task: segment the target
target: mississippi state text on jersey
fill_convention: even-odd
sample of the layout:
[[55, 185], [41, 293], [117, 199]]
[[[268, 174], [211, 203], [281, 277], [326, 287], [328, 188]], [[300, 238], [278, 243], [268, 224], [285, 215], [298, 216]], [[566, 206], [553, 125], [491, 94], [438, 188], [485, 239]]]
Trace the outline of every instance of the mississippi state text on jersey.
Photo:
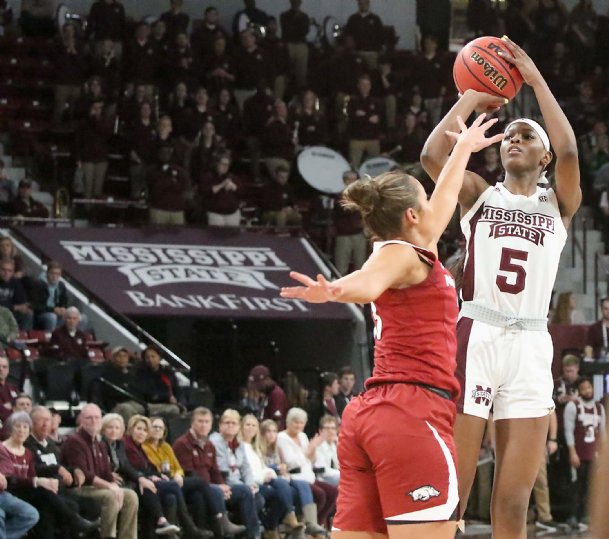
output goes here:
[[566, 241], [567, 232], [561, 218], [555, 191], [537, 186], [536, 192], [529, 197], [510, 193], [501, 182], [485, 190], [471, 209], [461, 220], [461, 227], [468, 244], [465, 261], [461, 294], [464, 301], [471, 301], [516, 317], [543, 319], [547, 317], [548, 310], [561, 252]]

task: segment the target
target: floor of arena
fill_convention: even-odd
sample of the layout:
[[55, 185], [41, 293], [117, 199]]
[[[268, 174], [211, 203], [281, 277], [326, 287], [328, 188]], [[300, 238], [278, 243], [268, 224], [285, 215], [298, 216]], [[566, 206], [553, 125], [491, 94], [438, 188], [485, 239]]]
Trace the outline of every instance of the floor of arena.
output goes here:
[[[536, 538], [545, 537], [553, 539], [571, 539], [575, 538], [580, 539], [591, 539], [592, 536], [587, 533], [566, 532], [562, 531], [549, 533], [547, 532], [536, 530], [533, 526], [529, 526], [528, 538]], [[489, 524], [468, 523], [466, 527], [465, 536], [471, 539], [491, 539], [491, 529]]]

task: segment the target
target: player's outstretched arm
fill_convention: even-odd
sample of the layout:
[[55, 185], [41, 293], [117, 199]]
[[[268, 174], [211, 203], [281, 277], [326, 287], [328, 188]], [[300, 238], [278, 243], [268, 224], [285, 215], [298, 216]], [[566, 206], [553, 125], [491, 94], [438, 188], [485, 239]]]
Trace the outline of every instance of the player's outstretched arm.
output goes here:
[[[456, 141], [445, 134], [449, 132], [458, 132], [460, 128], [456, 117], [460, 117], [466, 120], [476, 110], [484, 112], [497, 110], [500, 106], [504, 105], [506, 101], [495, 96], [472, 90], [467, 90], [460, 98], [434, 129], [427, 139], [421, 154], [421, 164], [433, 180], [437, 181], [444, 166], [447, 162]], [[469, 208], [478, 197], [488, 186], [482, 177], [467, 171], [460, 196], [459, 201], [465, 208]]]
[[484, 133], [499, 120], [493, 119], [485, 121], [487, 114], [483, 113], [477, 117], [468, 129], [461, 117], [457, 115], [458, 132], [450, 131], [446, 132], [447, 137], [456, 142], [451, 154], [439, 175], [435, 189], [430, 198], [430, 203], [434, 216], [431, 241], [436, 244], [452, 217], [463, 185], [467, 165], [471, 154], [502, 140], [504, 137], [503, 133], [487, 138]]
[[550, 90], [545, 80], [532, 60], [524, 50], [506, 36], [503, 39], [512, 56], [504, 55], [500, 52], [498, 54], [517, 67], [526, 83], [532, 87], [539, 105], [556, 159], [555, 175], [556, 183], [556, 192], [563, 219], [570, 220], [579, 207], [582, 197], [580, 185], [580, 177], [577, 146], [575, 134], [566, 116]]
[[335, 281], [330, 282], [321, 274], [314, 279], [298, 272], [291, 272], [290, 277], [299, 282], [303, 286], [285, 287], [281, 289], [280, 296], [286, 298], [299, 299], [313, 303], [337, 302], [365, 304], [375, 300], [387, 289], [408, 285], [417, 281], [422, 266], [416, 253], [413, 248], [399, 244], [389, 244], [373, 253], [362, 268]]

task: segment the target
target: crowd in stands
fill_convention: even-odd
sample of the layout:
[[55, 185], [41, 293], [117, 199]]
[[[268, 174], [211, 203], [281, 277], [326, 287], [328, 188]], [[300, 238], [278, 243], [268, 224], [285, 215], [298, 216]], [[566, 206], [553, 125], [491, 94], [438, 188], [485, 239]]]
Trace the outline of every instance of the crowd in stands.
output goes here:
[[[197, 407], [181, 422], [172, 422], [173, 411], [161, 407], [147, 416], [117, 405], [85, 403], [80, 410], [76, 428], [66, 435], [58, 436], [55, 411], [33, 401], [29, 395], [20, 393], [8, 380], [9, 360], [0, 355], [0, 407], [3, 425], [0, 446], [0, 506], [7, 537], [21, 537], [31, 528], [32, 537], [54, 538], [60, 531], [68, 537], [92, 537], [130, 539], [137, 537], [174, 536], [182, 530], [187, 538], [233, 537], [278, 539], [280, 531], [295, 539], [328, 537], [335, 508], [339, 476], [337, 446], [340, 410], [353, 396], [355, 378], [352, 369], [345, 367], [340, 376], [325, 374], [324, 384], [331, 378], [337, 403], [330, 405], [324, 397], [323, 405], [334, 413], [323, 415], [309, 430], [307, 410], [290, 404], [287, 393], [271, 378], [269, 369], [261, 364], [252, 369], [246, 383], [250, 398], [242, 413], [229, 407], [220, 414], [213, 432], [215, 417], [209, 408]], [[119, 362], [124, 348], [113, 351]]]
[[[292, 0], [278, 19], [257, 8], [254, 0], [245, 0], [243, 9], [234, 14], [231, 31], [220, 24], [219, 6], [207, 5], [193, 21], [182, 9], [182, 0], [170, 0], [170, 9], [156, 19], [134, 20], [118, 0], [93, 1], [84, 24], [69, 19], [57, 35], [50, 0], [23, 3], [21, 15], [4, 33], [18, 32], [51, 40], [44, 51], [53, 75], [54, 103], [48, 116], [50, 145], [65, 148], [77, 166], [71, 194], [89, 199], [115, 195], [111, 183], [123, 174], [129, 180], [121, 196], [147, 203], [150, 224], [206, 223], [213, 226], [233, 226], [243, 223], [303, 227], [315, 235], [315, 226], [329, 226], [334, 245], [322, 246], [335, 253], [337, 265], [361, 264], [363, 244], [362, 223], [341, 213], [338, 196], [324, 203], [304, 185], [294, 165], [298, 152], [308, 145], [330, 146], [347, 156], [356, 178], [362, 160], [383, 154], [416, 175], [424, 176], [418, 158], [427, 134], [458, 96], [451, 76], [454, 53], [447, 50], [451, 10], [441, 1], [417, 2], [417, 22], [423, 36], [415, 51], [396, 50], [394, 29], [375, 14], [369, 0], [357, 0], [357, 11], [349, 17], [336, 40], [315, 47], [307, 41], [311, 22], [298, 0]], [[607, 130], [609, 68], [607, 64], [609, 13], [596, 13], [591, 0], [581, 0], [569, 11], [557, 0], [510, 0], [502, 11], [489, 0], [471, 0], [467, 13], [471, 36], [507, 33], [529, 50], [574, 126], [580, 145], [586, 204], [608, 206], [601, 194], [609, 184], [609, 140]], [[45, 217], [49, 212], [31, 197], [31, 182], [27, 180], [4, 191], [4, 209], [15, 215]], [[502, 171], [494, 149], [489, 149], [471, 165], [492, 184], [502, 178]], [[500, 113], [499, 130], [515, 115], [523, 113], [518, 104]], [[456, 249], [454, 232], [447, 234], [446, 257]], [[49, 182], [41, 166], [35, 181], [43, 185]], [[116, 170], [116, 154], [125, 156], [122, 172]]]

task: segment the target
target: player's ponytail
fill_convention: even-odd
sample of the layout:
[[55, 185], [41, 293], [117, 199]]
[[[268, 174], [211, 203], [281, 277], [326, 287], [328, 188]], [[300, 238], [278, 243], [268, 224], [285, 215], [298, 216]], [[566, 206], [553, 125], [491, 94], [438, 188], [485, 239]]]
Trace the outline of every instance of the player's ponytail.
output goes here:
[[402, 171], [390, 171], [382, 174], [370, 180], [360, 180], [351, 184], [345, 189], [341, 203], [345, 209], [359, 211], [367, 229], [375, 240], [387, 240], [396, 238], [402, 231], [402, 220], [404, 212], [410, 208], [417, 208], [418, 184], [411, 176]]

